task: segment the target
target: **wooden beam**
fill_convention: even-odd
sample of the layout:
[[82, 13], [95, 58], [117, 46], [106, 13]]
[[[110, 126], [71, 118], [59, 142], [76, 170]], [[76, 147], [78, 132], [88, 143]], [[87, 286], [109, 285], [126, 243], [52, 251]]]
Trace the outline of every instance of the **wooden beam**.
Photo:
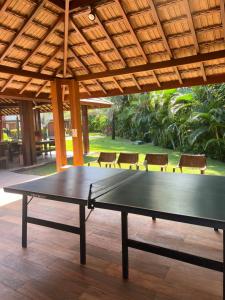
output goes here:
[[100, 72], [93, 74], [84, 75], [78, 76], [75, 79], [79, 81], [89, 80], [94, 79], [104, 78], [122, 75], [129, 74], [133, 74], [142, 72], [155, 70], [168, 68], [171, 67], [177, 67], [179, 66], [208, 61], [225, 57], [225, 50], [219, 50], [221, 51], [217, 51], [208, 53], [200, 53], [196, 55], [176, 59], [172, 58], [170, 60], [162, 61], [154, 63], [150, 63], [143, 65], [131, 67], [127, 67], [123, 69], [112, 70], [104, 72]]
[[3, 137], [3, 116], [1, 114], [1, 110], [0, 113], [0, 143], [2, 141]]
[[169, 45], [165, 34], [164, 31], [163, 26], [162, 28], [161, 22], [158, 15], [155, 5], [153, 1], [154, 0], [148, 0], [149, 3], [151, 8], [153, 18], [156, 22], [157, 23], [157, 27], [159, 30], [165, 47], [170, 57], [172, 57], [172, 53]]
[[2, 65], [0, 65], [0, 73], [2, 73], [14, 75], [26, 77], [31, 78], [47, 80], [54, 80], [54, 76], [52, 76], [35, 72], [23, 70], [19, 68], [15, 68]]
[[190, 28], [194, 43], [195, 48], [197, 53], [199, 53], [199, 46], [198, 42], [197, 37], [194, 26], [194, 22], [193, 21], [191, 12], [189, 2], [188, 0], [182, 0], [184, 1], [184, 5], [185, 11], [187, 14], [188, 23]]
[[82, 124], [83, 138], [83, 142], [84, 154], [88, 154], [90, 152], [89, 137], [88, 119], [88, 107], [83, 105], [82, 105], [81, 109], [82, 113]]
[[21, 66], [22, 68], [27, 65], [27, 64], [32, 57], [38, 52], [41, 46], [45, 43], [48, 38], [50, 34], [54, 32], [59, 24], [63, 21], [64, 17], [64, 15], [60, 15], [58, 19], [55, 22], [47, 31], [37, 44], [34, 49], [33, 48], [30, 54], [29, 52], [29, 55], [23, 62]]
[[36, 96], [36, 94], [35, 92], [27, 91], [22, 94], [23, 95], [19, 94], [19, 90], [15, 89], [8, 89], [3, 92], [0, 92], [0, 98], [5, 99], [12, 99], [16, 101], [23, 101], [21, 100], [29, 101], [33, 101], [46, 103], [50, 103], [49, 96], [49, 94], [45, 93], [44, 95], [44, 93], [40, 96]]
[[66, 149], [65, 138], [65, 129], [63, 112], [62, 91], [62, 87], [59, 81], [57, 79], [51, 82], [51, 93], [52, 107], [53, 113], [54, 133], [55, 137], [56, 153], [56, 163], [57, 171], [60, 172], [65, 165], [67, 165]]
[[133, 40], [134, 40], [136, 45], [144, 59], [146, 63], [148, 62], [148, 58], [143, 48], [140, 43], [134, 30], [132, 26], [122, 5], [121, 0], [116, 0], [116, 4], [117, 3], [122, 15], [123, 19], [125, 22], [132, 36]]
[[40, 2], [36, 8], [35, 6], [35, 8], [30, 16], [23, 25], [17, 33], [13, 38], [9, 44], [3, 52], [0, 57], [0, 62], [2, 62], [7, 55], [8, 53], [13, 47], [17, 42], [22, 35], [30, 25], [30, 24], [35, 18], [37, 16], [44, 6], [47, 0], [43, 0], [41, 3]]
[[107, 92], [100, 82], [96, 79], [95, 81], [97, 85], [98, 85], [105, 95], [107, 95]]
[[76, 166], [81, 166], [84, 164], [83, 157], [83, 147], [82, 136], [81, 115], [81, 108], [80, 101], [79, 88], [79, 84], [75, 80], [71, 80], [69, 84], [69, 99], [71, 115], [72, 138], [73, 148], [73, 165]]
[[83, 82], [80, 82], [81, 87], [83, 87], [85, 89], [89, 96], [91, 96], [91, 93]]
[[223, 28], [223, 34], [225, 40], [225, 5], [224, 0], [220, 0], [220, 6], [221, 20]]
[[69, 0], [65, 0], [65, 8], [64, 25], [64, 47], [63, 64], [63, 74], [64, 78], [66, 78], [67, 72], [67, 68], [68, 50], [68, 43], [69, 25]]

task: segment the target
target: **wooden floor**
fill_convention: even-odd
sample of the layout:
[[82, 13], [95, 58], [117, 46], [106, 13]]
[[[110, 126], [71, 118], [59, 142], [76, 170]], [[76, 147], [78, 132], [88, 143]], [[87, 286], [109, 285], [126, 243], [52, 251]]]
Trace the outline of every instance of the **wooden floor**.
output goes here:
[[[123, 281], [121, 275], [120, 215], [116, 212], [110, 212], [97, 209], [91, 215], [87, 223], [87, 266], [79, 266], [79, 236], [33, 225], [29, 225], [28, 238], [28, 248], [25, 250], [21, 248], [21, 202], [17, 201], [0, 207], [0, 300], [14, 299], [67, 300], [71, 299], [88, 300], [106, 299], [129, 300], [133, 299], [164, 300], [214, 300], [221, 299], [222, 289], [222, 277], [220, 273], [135, 250], [130, 250], [130, 277], [129, 281]], [[154, 224], [150, 218], [131, 215], [129, 219], [129, 225], [130, 235], [143, 240], [216, 259], [222, 259], [222, 234], [206, 228], [158, 220]], [[30, 205], [29, 212], [31, 216], [37, 216], [69, 224], [77, 224], [78, 210], [76, 206], [39, 199], [34, 199]]]

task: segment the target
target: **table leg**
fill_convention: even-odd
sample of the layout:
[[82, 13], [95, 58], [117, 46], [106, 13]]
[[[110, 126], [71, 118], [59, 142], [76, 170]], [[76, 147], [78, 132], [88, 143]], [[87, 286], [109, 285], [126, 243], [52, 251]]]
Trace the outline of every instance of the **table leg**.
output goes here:
[[25, 195], [23, 195], [22, 206], [22, 247], [25, 248], [27, 247], [27, 204], [28, 206], [27, 201], [27, 196]]
[[82, 264], [86, 264], [86, 235], [85, 213], [85, 207], [84, 205], [80, 205], [79, 207], [80, 221], [80, 263]]
[[122, 267], [123, 277], [124, 279], [128, 279], [129, 274], [128, 273], [128, 246], [127, 242], [128, 238], [128, 213], [124, 212], [121, 212], [121, 219], [122, 227], [121, 225], [122, 233]]

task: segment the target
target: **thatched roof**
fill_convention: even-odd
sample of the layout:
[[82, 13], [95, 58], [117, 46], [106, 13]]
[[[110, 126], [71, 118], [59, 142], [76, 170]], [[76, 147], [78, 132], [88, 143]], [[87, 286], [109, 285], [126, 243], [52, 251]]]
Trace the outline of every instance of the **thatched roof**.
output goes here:
[[[81, 98], [103, 97], [121, 94], [134, 93], [177, 87], [222, 82], [225, 78], [225, 23], [224, 0], [138, 0], [134, 1], [126, 0], [107, 0], [103, 1], [83, 0], [70, 1], [56, 0], [4, 0], [0, 0], [0, 99], [11, 102], [23, 99], [34, 100], [38, 103], [50, 103], [50, 81], [56, 77], [75, 78], [79, 81]], [[95, 16], [95, 20], [91, 21], [88, 17], [91, 9]]]

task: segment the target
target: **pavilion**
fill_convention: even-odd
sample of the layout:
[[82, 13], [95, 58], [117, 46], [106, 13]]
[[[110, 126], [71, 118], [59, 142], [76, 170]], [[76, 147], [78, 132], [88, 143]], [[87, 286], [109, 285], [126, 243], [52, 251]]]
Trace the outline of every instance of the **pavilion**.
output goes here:
[[74, 160], [74, 165], [83, 165], [82, 129], [81, 122], [81, 104], [86, 105], [83, 99], [113, 96], [123, 94], [140, 93], [157, 90], [225, 82], [225, 13], [224, 0], [208, 1], [182, 0], [144, 0], [140, 1], [118, 0], [78, 0], [74, 1], [66, 0], [41, 0], [37, 1], [29, 0], [20, 1], [8, 0], [0, 0], [0, 7], [0, 43], [0, 113], [12, 109], [18, 104], [26, 132], [23, 141], [27, 148], [32, 147], [32, 133], [29, 126], [32, 122], [33, 105], [41, 106], [43, 110], [50, 106], [53, 112], [57, 158], [56, 158], [58, 171], [66, 164], [66, 156], [63, 120], [63, 109], [66, 105], [71, 112]]

